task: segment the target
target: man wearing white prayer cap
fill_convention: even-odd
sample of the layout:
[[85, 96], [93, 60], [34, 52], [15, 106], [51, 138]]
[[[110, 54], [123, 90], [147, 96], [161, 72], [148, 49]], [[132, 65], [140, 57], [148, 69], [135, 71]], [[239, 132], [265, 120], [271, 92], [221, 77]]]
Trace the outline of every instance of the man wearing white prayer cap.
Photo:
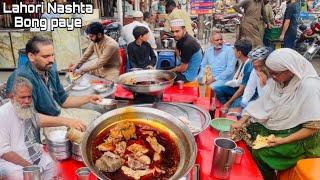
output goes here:
[[143, 13], [140, 11], [135, 11], [133, 14], [133, 18], [142, 18], [143, 17]]
[[149, 37], [148, 41], [152, 48], [155, 49], [157, 48], [155, 38], [153, 33], [148, 26], [143, 23], [143, 13], [140, 11], [135, 11], [133, 14], [133, 22], [124, 26], [122, 29], [121, 36], [126, 43], [127, 45], [132, 42], [136, 40], [135, 39], [133, 35], [133, 29], [138, 26], [143, 26], [147, 28], [149, 32]]
[[177, 79], [176, 77], [175, 81], [181, 80], [186, 82], [195, 80], [197, 76], [200, 67], [202, 56], [201, 46], [199, 44], [192, 36], [187, 33], [185, 26], [184, 20], [182, 19], [174, 19], [170, 21], [171, 27], [171, 31], [175, 40], [177, 41], [176, 47], [178, 52], [179, 52], [181, 60], [181, 64], [178, 66], [170, 70], [177, 74]]

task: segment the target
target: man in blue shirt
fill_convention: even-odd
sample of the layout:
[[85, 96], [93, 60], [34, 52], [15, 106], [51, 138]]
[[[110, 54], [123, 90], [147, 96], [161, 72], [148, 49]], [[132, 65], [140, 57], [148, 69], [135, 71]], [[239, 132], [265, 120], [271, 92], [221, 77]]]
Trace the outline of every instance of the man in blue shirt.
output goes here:
[[175, 19], [171, 21], [171, 30], [174, 38], [177, 42], [176, 47], [177, 49], [180, 53], [181, 60], [181, 64], [178, 66], [170, 70], [177, 74], [177, 78], [174, 80], [176, 81], [180, 80], [188, 82], [189, 81], [194, 81], [197, 77], [201, 62], [202, 58], [202, 53], [200, 44], [191, 36], [187, 33], [185, 26], [185, 22], [181, 19]]
[[[32, 97], [35, 109], [40, 113], [47, 115], [54, 116], [60, 116], [63, 108], [77, 108], [89, 102], [95, 103], [102, 98], [96, 95], [88, 96], [76, 97], [72, 97], [68, 96], [60, 82], [59, 76], [57, 70], [53, 67], [54, 59], [53, 49], [53, 45], [52, 41], [46, 38], [38, 36], [35, 36], [27, 42], [26, 47], [26, 53], [28, 57], [27, 63], [23, 66], [17, 69], [12, 73], [8, 79], [6, 90], [10, 97], [10, 95], [15, 77], [20, 76], [25, 78], [29, 80], [32, 84], [34, 88], [32, 91]], [[86, 117], [90, 117], [92, 121], [92, 116], [96, 116], [100, 114], [99, 113], [92, 111], [87, 110], [88, 116], [82, 118], [81, 120], [86, 120]], [[71, 113], [74, 115], [69, 115], [68, 118], [80, 119], [79, 116], [75, 118], [79, 113]], [[81, 126], [80, 130], [84, 130], [85, 126]]]
[[215, 90], [215, 95], [219, 102], [223, 104], [223, 105], [222, 109], [226, 111], [231, 107], [232, 108], [236, 108], [240, 107], [243, 93], [246, 85], [248, 81], [250, 74], [252, 70], [252, 65], [250, 60], [248, 57], [248, 55], [252, 48], [252, 44], [251, 41], [244, 39], [240, 39], [242, 40], [237, 40], [234, 45], [234, 52], [235, 56], [241, 63], [238, 69], [233, 78], [233, 80], [226, 82], [226, 85], [224, 86], [217, 87]]
[[289, 0], [291, 1], [287, 1], [287, 7], [284, 14], [284, 19], [282, 27], [282, 31], [279, 39], [282, 41], [283, 41], [283, 48], [294, 48], [294, 43], [296, 38], [297, 32], [298, 21], [299, 11], [299, 7], [298, 2], [295, 1], [297, 0]]
[[213, 90], [217, 87], [222, 86], [224, 86], [226, 82], [232, 79], [235, 70], [235, 66], [237, 61], [234, 55], [232, 47], [223, 44], [223, 39], [221, 34], [217, 32], [213, 31], [211, 35], [211, 40], [212, 46], [206, 49], [201, 65], [201, 70], [199, 74], [199, 82], [203, 82], [202, 80], [206, 66], [209, 65], [211, 70], [212, 77], [204, 83], [207, 85], [210, 85]]

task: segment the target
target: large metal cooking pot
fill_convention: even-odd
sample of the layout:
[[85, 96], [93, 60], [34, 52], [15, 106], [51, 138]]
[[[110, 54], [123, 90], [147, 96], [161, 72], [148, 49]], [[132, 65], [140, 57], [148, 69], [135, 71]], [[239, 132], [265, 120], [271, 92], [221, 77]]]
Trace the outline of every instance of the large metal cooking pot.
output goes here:
[[108, 179], [104, 174], [95, 167], [92, 157], [93, 142], [94, 142], [95, 138], [109, 127], [124, 120], [144, 119], [143, 123], [147, 123], [156, 128], [160, 130], [168, 132], [173, 140], [177, 143], [180, 155], [180, 161], [176, 173], [169, 179], [178, 179], [182, 177], [188, 173], [193, 166], [195, 162], [197, 149], [195, 141], [193, 135], [183, 123], [175, 117], [165, 112], [156, 109], [144, 107], [123, 107], [125, 108], [116, 109], [108, 112], [102, 115], [89, 126], [84, 136], [81, 146], [81, 151], [83, 158], [84, 162], [98, 178], [103, 179]]
[[[173, 72], [162, 70], [142, 70], [140, 71], [135, 71], [123, 74], [119, 76], [118, 84], [119, 83], [120, 84], [126, 89], [133, 92], [147, 94], [155, 94], [163, 92], [165, 89], [173, 85], [176, 74]], [[132, 79], [133, 79], [137, 82], [148, 81], [155, 81], [160, 78], [162, 78], [168, 80], [166, 81], [149, 85], [134, 85], [128, 84], [126, 83]]]

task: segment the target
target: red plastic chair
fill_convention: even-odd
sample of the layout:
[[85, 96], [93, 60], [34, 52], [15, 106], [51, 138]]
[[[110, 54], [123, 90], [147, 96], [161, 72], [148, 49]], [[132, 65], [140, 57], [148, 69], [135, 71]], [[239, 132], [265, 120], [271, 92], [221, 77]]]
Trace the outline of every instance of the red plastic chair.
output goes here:
[[119, 69], [119, 73], [120, 75], [126, 72], [126, 66], [127, 62], [126, 57], [126, 52], [123, 48], [119, 48], [119, 53], [121, 61], [121, 63]]

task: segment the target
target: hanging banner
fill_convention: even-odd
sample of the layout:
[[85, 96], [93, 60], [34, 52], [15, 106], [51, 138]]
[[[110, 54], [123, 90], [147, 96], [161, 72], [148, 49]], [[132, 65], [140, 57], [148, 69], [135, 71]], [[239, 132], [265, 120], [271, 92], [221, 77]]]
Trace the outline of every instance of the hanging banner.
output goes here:
[[200, 14], [212, 14], [213, 12], [214, 0], [191, 0], [191, 14], [195, 15]]

